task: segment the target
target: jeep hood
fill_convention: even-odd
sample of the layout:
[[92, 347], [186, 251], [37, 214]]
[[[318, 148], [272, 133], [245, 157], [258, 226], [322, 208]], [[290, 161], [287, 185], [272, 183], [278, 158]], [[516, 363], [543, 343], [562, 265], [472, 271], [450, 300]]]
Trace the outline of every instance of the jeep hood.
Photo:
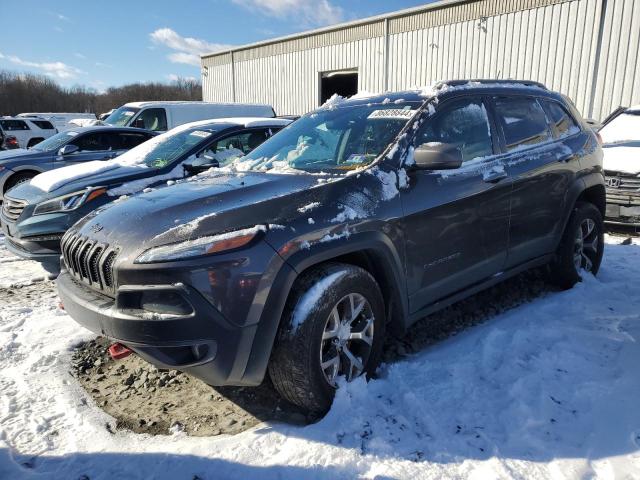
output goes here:
[[304, 174], [249, 173], [245, 174], [220, 174], [198, 178], [110, 204], [88, 215], [73, 227], [81, 234], [118, 247], [128, 252], [139, 252], [147, 248], [256, 225], [274, 223], [295, 213], [309, 195], [321, 195], [318, 180], [320, 176]]
[[640, 174], [640, 142], [636, 142], [635, 144], [626, 144], [618, 146], [606, 146], [603, 149], [604, 154], [603, 167], [605, 171], [617, 172], [631, 174]]

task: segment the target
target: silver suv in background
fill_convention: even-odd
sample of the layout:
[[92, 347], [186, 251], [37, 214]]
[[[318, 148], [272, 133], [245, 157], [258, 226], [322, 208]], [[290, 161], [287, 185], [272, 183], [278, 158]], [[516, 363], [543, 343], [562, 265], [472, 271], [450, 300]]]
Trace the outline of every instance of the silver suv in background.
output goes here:
[[29, 148], [54, 135], [59, 132], [49, 120], [38, 118], [0, 117], [0, 127], [6, 136], [15, 136], [19, 148]]

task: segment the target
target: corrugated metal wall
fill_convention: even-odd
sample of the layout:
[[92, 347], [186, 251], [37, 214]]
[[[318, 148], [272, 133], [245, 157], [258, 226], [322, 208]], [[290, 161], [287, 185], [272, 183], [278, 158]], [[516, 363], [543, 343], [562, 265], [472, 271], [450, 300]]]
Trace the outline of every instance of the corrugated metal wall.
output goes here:
[[[513, 78], [537, 80], [570, 96], [586, 117], [602, 118], [618, 106], [640, 102], [640, 0], [478, 0], [371, 22], [204, 58], [202, 67], [207, 67], [207, 75], [203, 78], [205, 99], [211, 101], [233, 101], [244, 102], [264, 102], [272, 104], [279, 114], [302, 114], [319, 106], [319, 72], [354, 68], [359, 70], [359, 89], [368, 91], [399, 90], [452, 78]], [[388, 53], [388, 77], [385, 72]]]

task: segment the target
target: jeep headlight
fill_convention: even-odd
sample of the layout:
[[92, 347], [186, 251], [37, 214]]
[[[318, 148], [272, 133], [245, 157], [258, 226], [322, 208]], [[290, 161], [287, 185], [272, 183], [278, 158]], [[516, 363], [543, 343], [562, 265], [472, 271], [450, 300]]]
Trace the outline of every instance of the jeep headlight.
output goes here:
[[106, 193], [107, 189], [102, 187], [92, 189], [88, 189], [58, 197], [41, 203], [36, 206], [33, 215], [40, 215], [59, 212], [72, 211], [80, 207], [90, 201]]
[[268, 228], [264, 225], [259, 225], [254, 227], [206, 237], [151, 248], [140, 255], [134, 262], [138, 264], [152, 263], [179, 260], [204, 256], [229, 251], [243, 247], [250, 243], [260, 232], [266, 232]]

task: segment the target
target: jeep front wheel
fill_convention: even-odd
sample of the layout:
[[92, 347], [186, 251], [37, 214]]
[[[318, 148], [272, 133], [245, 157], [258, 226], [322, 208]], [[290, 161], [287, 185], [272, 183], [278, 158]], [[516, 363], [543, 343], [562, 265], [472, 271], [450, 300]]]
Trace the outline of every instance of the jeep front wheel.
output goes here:
[[373, 375], [380, 360], [385, 327], [384, 304], [380, 290], [374, 278], [364, 269], [350, 265], [333, 263], [321, 266], [303, 274], [296, 283], [287, 303], [269, 367], [270, 376], [275, 387], [283, 397], [309, 411], [318, 414], [326, 412], [331, 405], [339, 377], [345, 377], [348, 382], [362, 374]]

